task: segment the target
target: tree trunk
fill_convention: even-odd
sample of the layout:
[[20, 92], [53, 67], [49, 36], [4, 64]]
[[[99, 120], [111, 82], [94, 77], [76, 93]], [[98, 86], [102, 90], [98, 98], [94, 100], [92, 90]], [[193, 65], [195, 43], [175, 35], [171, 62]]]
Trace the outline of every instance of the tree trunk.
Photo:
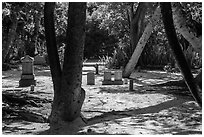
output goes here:
[[50, 123], [54, 124], [63, 121], [72, 121], [79, 117], [80, 115], [82, 105], [85, 98], [85, 91], [81, 88], [82, 74], [82, 69], [83, 51], [85, 36], [85, 31], [86, 9], [86, 3], [73, 3], [69, 2], [68, 16], [67, 39], [64, 56], [64, 61], [63, 70], [61, 71], [58, 53], [57, 52], [56, 40], [54, 26], [54, 3], [46, 3], [44, 11], [45, 17], [45, 30], [48, 54], [50, 65], [52, 77], [54, 88], [54, 99], [52, 107], [52, 111], [50, 117]]
[[123, 72], [123, 77], [124, 77], [128, 78], [134, 69], [144, 48], [152, 32], [153, 28], [153, 27], [157, 22], [159, 20], [160, 14], [160, 8], [157, 8], [149, 23], [146, 27], [144, 31], [144, 32], [140, 38], [138, 43], [135, 49], [133, 54], [132, 54], [131, 58], [127, 64], [124, 71]]
[[133, 8], [134, 4], [135, 3], [132, 3], [130, 13], [130, 37], [131, 45], [130, 43], [131, 48], [130, 49], [130, 53], [129, 57], [131, 57], [132, 54], [139, 40], [139, 39], [141, 36], [144, 29], [144, 20], [146, 12], [146, 8], [144, 3], [142, 2], [140, 2], [135, 13], [134, 12]]
[[201, 56], [202, 54], [202, 36], [198, 37], [197, 38], [195, 34], [192, 30], [188, 29], [186, 22], [186, 18], [182, 15], [181, 7], [182, 8], [180, 4], [175, 2], [176, 3], [171, 4], [173, 5], [172, 10], [173, 8], [173, 17], [175, 25], [178, 30], [188, 42], [192, 45], [196, 52], [198, 52]]
[[171, 3], [161, 3], [161, 10], [164, 26], [165, 30], [169, 43], [170, 46], [174, 54], [174, 56], [181, 71], [184, 77], [186, 84], [187, 84], [190, 91], [194, 98], [201, 107], [202, 107], [202, 100], [199, 94], [199, 89], [198, 85], [196, 85], [192, 74], [187, 62], [184, 55], [178, 40], [176, 34], [176, 33], [173, 22], [171, 6]]
[[9, 30], [8, 34], [8, 38], [6, 42], [4, 44], [4, 41], [2, 46], [3, 47], [2, 50], [2, 62], [4, 63], [6, 59], [7, 54], [8, 54], [11, 47], [12, 46], [15, 39], [17, 24], [17, 17], [15, 13], [11, 14], [12, 21], [12, 25], [10, 29]]
[[64, 101], [68, 104], [64, 106], [64, 119], [70, 121], [74, 120], [76, 117], [80, 116], [81, 109], [83, 102], [85, 98], [85, 91], [81, 88], [82, 78], [82, 70], [83, 58], [83, 54], [85, 39], [85, 32], [86, 10], [86, 3], [69, 3], [68, 16], [67, 40], [64, 56], [63, 73], [63, 79], [62, 83], [64, 83], [68, 85], [66, 88], [63, 84], [62, 86]]

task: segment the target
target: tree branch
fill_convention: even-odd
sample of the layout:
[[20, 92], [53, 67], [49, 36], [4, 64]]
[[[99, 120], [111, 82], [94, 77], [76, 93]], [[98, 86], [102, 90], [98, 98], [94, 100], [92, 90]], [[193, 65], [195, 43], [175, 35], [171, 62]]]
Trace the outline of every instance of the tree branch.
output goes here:
[[56, 43], [56, 39], [54, 23], [54, 13], [55, 3], [45, 3], [44, 10], [44, 21], [45, 33], [46, 43], [48, 55], [50, 66], [52, 77], [54, 84], [60, 79], [55, 79], [61, 77], [61, 69], [59, 60], [58, 51]]

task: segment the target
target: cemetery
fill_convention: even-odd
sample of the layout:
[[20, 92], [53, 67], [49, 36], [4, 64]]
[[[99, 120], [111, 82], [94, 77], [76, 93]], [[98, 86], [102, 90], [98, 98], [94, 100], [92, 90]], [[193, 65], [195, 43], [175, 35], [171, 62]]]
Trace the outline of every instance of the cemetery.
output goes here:
[[[2, 135], [9, 135], [202, 135], [202, 39], [202, 35], [199, 31], [202, 27], [202, 3], [198, 2], [189, 3], [181, 2], [162, 3], [152, 2], [121, 2], [117, 3], [105, 2], [80, 2], [76, 3], [26, 2], [3, 2], [2, 25], [2, 102]], [[26, 20], [24, 15], [33, 20]], [[8, 25], [10, 20], [12, 24]]]

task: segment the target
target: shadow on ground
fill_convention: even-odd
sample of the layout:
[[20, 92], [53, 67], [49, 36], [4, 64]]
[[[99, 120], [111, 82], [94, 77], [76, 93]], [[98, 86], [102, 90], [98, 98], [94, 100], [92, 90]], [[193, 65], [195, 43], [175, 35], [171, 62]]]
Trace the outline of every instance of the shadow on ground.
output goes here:
[[[88, 135], [108, 135], [112, 134], [116, 135], [118, 133], [102, 132], [94, 131], [94, 128], [101, 128], [96, 125], [103, 124], [107, 124], [105, 125], [113, 129], [115, 124], [122, 127], [131, 127], [133, 131], [139, 128], [143, 128], [145, 130], [151, 131], [152, 134], [168, 134], [183, 135], [202, 134], [202, 131], [197, 131], [193, 130], [193, 127], [200, 126], [202, 125], [202, 114], [200, 113], [201, 109], [194, 103], [188, 103], [193, 100], [187, 100], [181, 99], [175, 98], [177, 99], [170, 100], [156, 105], [143, 108], [135, 109], [131, 110], [119, 111], [101, 112], [102, 114], [89, 119], [86, 125], [82, 127], [76, 128], [74, 132], [72, 130], [71, 134]], [[49, 130], [42, 132], [38, 134], [49, 134]], [[130, 134], [128, 133], [122, 133], [118, 135], [126, 134]], [[111, 127], [111, 123], [113, 126]], [[60, 131], [56, 132], [59, 133]]]

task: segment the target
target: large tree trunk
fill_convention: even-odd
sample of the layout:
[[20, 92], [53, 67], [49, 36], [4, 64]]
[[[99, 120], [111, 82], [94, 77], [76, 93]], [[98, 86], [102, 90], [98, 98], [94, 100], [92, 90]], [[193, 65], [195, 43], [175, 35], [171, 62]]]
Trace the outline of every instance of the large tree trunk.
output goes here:
[[171, 3], [161, 3], [161, 11], [164, 25], [166, 33], [169, 43], [170, 46], [173, 52], [174, 56], [181, 71], [184, 77], [185, 81], [188, 86], [188, 87], [194, 98], [201, 107], [202, 107], [202, 99], [199, 94], [199, 88], [196, 84], [194, 80], [193, 76], [186, 60], [180, 45], [176, 35], [176, 33], [173, 22], [171, 6]]
[[54, 3], [46, 3], [44, 11], [45, 17], [45, 30], [48, 54], [50, 65], [52, 77], [54, 88], [54, 99], [52, 107], [52, 111], [50, 117], [50, 123], [54, 124], [63, 121], [72, 121], [80, 116], [81, 109], [85, 96], [85, 91], [81, 88], [82, 74], [82, 67], [83, 51], [85, 36], [85, 30], [86, 8], [86, 3], [69, 3], [68, 18], [67, 38], [67, 42], [65, 50], [63, 70], [61, 71], [60, 65], [59, 58], [57, 51], [55, 32], [54, 25]]
[[181, 9], [182, 9], [181, 5], [177, 2], [176, 2], [171, 5], [173, 5], [172, 10], [173, 8], [173, 17], [175, 25], [178, 30], [188, 42], [192, 45], [196, 52], [198, 52], [201, 56], [202, 54], [202, 36], [198, 37], [196, 37], [195, 32], [194, 32], [190, 29], [188, 27], [186, 23], [186, 19], [182, 13]]
[[153, 28], [153, 27], [157, 22], [159, 20], [160, 14], [160, 8], [157, 8], [149, 23], [146, 27], [141, 37], [140, 38], [136, 47], [133, 54], [132, 54], [131, 58], [127, 64], [124, 71], [123, 72], [123, 77], [129, 77], [132, 72], [134, 69], [144, 48], [152, 32]]
[[69, 3], [68, 16], [67, 40], [67, 44], [66, 44], [64, 56], [63, 73], [63, 79], [62, 84], [66, 84], [68, 86], [67, 87], [62, 85], [62, 92], [64, 92], [63, 97], [66, 102], [67, 105], [64, 106], [64, 119], [70, 121], [74, 120], [74, 119], [80, 115], [82, 105], [85, 98], [85, 91], [81, 88], [82, 78], [82, 70], [83, 58], [83, 54], [85, 39], [85, 31], [86, 9], [86, 3]]

